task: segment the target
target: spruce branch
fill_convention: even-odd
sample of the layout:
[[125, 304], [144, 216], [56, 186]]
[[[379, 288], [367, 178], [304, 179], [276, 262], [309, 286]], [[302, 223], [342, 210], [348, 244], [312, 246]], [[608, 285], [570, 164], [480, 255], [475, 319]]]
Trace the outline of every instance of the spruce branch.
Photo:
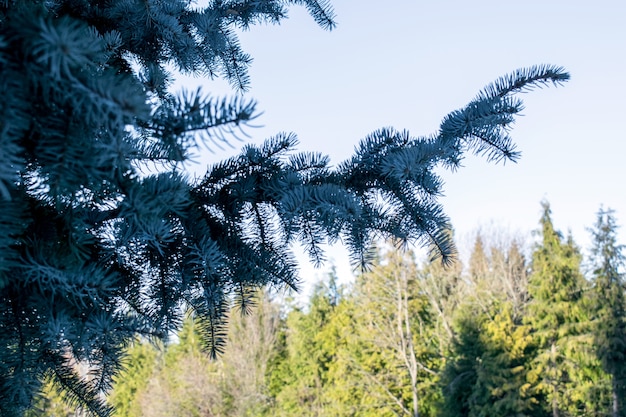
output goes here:
[[72, 366], [66, 363], [61, 363], [52, 368], [52, 372], [49, 374], [55, 386], [61, 388], [60, 393], [69, 405], [78, 408], [82, 408], [97, 417], [109, 417], [113, 415], [113, 409], [100, 398], [98, 393], [91, 387], [91, 384], [80, 377]]
[[147, 134], [158, 139], [157, 143], [164, 140], [169, 142], [180, 141], [180, 137], [200, 138], [210, 150], [209, 141], [217, 146], [221, 143], [229, 144], [229, 139], [233, 137], [237, 139], [236, 128], [245, 136], [248, 136], [243, 129], [259, 116], [256, 110], [256, 102], [244, 99], [238, 96], [229, 99], [204, 97], [199, 89], [192, 93], [184, 90], [179, 94], [164, 101], [155, 109], [153, 117], [145, 127]]
[[486, 99], [501, 98], [514, 93], [531, 91], [536, 88], [549, 85], [560, 85], [569, 80], [570, 76], [563, 67], [545, 64], [520, 69], [499, 78], [485, 87], [476, 97], [475, 101], [480, 101]]
[[335, 14], [329, 0], [291, 0], [290, 2], [294, 4], [303, 4], [308, 10], [320, 27], [329, 30], [334, 29], [336, 25], [335, 18]]

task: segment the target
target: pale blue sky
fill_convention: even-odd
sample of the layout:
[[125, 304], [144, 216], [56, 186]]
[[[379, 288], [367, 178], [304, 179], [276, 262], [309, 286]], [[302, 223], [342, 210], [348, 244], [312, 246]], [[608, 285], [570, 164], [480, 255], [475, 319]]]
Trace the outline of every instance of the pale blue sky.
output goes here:
[[[511, 133], [523, 154], [518, 164], [495, 165], [471, 156], [457, 173], [444, 174], [446, 198], [441, 199], [461, 242], [479, 226], [494, 222], [514, 232], [525, 233], [537, 228], [542, 198], [551, 202], [555, 226], [564, 232], [570, 230], [583, 248], [590, 242], [585, 228], [591, 226], [600, 205], [615, 209], [620, 224], [626, 225], [626, 162], [626, 134], [621, 125], [626, 121], [626, 5], [625, 1], [536, 0], [520, 1], [493, 0], [419, 2], [404, 0], [371, 1], [333, 0], [339, 26], [331, 32], [320, 29], [302, 8], [291, 8], [289, 19], [279, 26], [258, 26], [241, 35], [241, 45], [254, 59], [250, 72], [252, 82], [249, 96], [257, 99], [264, 114], [258, 121], [265, 127], [250, 131], [254, 144], [283, 130], [298, 133], [301, 149], [328, 153], [335, 164], [349, 157], [358, 141], [373, 130], [386, 126], [409, 130], [414, 136], [434, 134], [443, 116], [467, 103], [481, 88], [499, 76], [524, 66], [547, 63], [564, 66], [573, 78], [562, 87], [539, 90], [524, 95], [526, 109]], [[224, 156], [221, 152], [202, 158], [207, 165]], [[346, 264], [340, 251], [332, 251], [337, 264]], [[206, 83], [206, 91], [225, 92], [213, 83]], [[310, 284], [312, 271], [305, 266], [303, 276]], [[621, 230], [623, 242], [626, 229]]]

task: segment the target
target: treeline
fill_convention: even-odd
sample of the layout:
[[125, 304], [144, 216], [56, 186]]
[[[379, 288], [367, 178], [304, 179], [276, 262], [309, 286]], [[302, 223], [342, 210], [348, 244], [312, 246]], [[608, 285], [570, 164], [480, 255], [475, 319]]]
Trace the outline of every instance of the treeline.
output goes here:
[[[443, 266], [438, 262], [419, 264], [409, 253], [380, 247], [371, 270], [358, 276], [350, 286], [339, 286], [334, 273], [316, 286], [305, 309], [290, 303], [278, 303], [262, 292], [252, 313], [231, 311], [228, 346], [223, 356], [213, 362], [204, 354], [195, 322], [189, 317], [175, 342], [165, 348], [139, 342], [130, 348], [126, 371], [118, 377], [109, 401], [117, 407], [117, 415], [126, 417], [197, 416], [416, 416], [428, 417], [569, 416], [626, 416], [626, 307], [624, 303], [624, 256], [617, 242], [617, 222], [611, 211], [600, 211], [592, 228], [592, 246], [586, 258], [573, 240], [554, 228], [548, 204], [544, 204], [537, 242], [527, 257], [519, 241], [493, 242], [489, 236], [477, 235], [468, 265]], [[29, 416], [74, 416], [74, 411], [62, 405], [52, 393], [46, 393]]]

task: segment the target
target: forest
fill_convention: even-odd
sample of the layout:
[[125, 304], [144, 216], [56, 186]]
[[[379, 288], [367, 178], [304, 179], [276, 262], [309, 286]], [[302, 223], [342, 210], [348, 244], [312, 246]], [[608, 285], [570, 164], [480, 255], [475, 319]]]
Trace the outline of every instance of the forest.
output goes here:
[[[125, 370], [116, 379], [108, 401], [122, 417], [209, 416], [377, 416], [448, 417], [471, 416], [625, 416], [626, 341], [624, 291], [624, 254], [618, 240], [618, 222], [613, 211], [601, 209], [590, 229], [592, 247], [583, 249], [554, 226], [549, 205], [544, 201], [538, 228], [531, 243], [520, 238], [477, 233], [468, 262], [444, 266], [439, 260], [419, 261], [414, 254], [387, 242], [376, 247], [374, 265], [344, 286], [334, 272], [316, 284], [306, 305], [300, 305], [291, 297], [259, 289], [253, 304], [231, 310], [226, 352], [215, 360], [205, 354], [195, 318], [187, 314], [182, 330], [165, 344], [139, 338], [128, 348]], [[31, 417], [82, 415], [49, 386], [27, 415]]]

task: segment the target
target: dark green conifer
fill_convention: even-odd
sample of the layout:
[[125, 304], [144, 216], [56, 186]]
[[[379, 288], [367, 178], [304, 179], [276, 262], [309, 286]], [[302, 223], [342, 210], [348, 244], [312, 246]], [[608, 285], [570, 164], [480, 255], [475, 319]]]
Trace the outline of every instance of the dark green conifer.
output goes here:
[[455, 332], [450, 354], [442, 375], [444, 400], [442, 406], [442, 416], [494, 417], [525, 416], [540, 417], [536, 399], [529, 393], [526, 375], [530, 341], [530, 327], [522, 323], [522, 316], [526, 306], [522, 301], [525, 297], [526, 267], [524, 259], [518, 251], [518, 242], [512, 241], [505, 246], [486, 245], [480, 233], [476, 238], [469, 262], [469, 269], [464, 281], [463, 296], [455, 316]]
[[585, 387], [576, 380], [582, 365], [581, 351], [588, 348], [588, 317], [585, 310], [583, 295], [585, 281], [580, 268], [581, 254], [571, 238], [566, 240], [553, 226], [549, 204], [544, 201], [541, 221], [541, 240], [533, 252], [531, 273], [528, 286], [530, 300], [525, 320], [530, 327], [535, 351], [528, 374], [528, 381], [531, 386], [530, 393], [538, 398], [544, 407], [545, 411], [554, 417], [565, 416], [572, 411], [584, 406], [584, 397], [581, 393]]
[[618, 417], [626, 415], [625, 407], [626, 403], [626, 307], [624, 297], [625, 286], [624, 277], [624, 268], [626, 259], [623, 253], [623, 245], [618, 244], [617, 237], [617, 224], [612, 210], [600, 210], [597, 216], [597, 220], [591, 231], [593, 239], [590, 262], [593, 287], [593, 293], [594, 345], [605, 372], [610, 376], [611, 383], [612, 417]]

